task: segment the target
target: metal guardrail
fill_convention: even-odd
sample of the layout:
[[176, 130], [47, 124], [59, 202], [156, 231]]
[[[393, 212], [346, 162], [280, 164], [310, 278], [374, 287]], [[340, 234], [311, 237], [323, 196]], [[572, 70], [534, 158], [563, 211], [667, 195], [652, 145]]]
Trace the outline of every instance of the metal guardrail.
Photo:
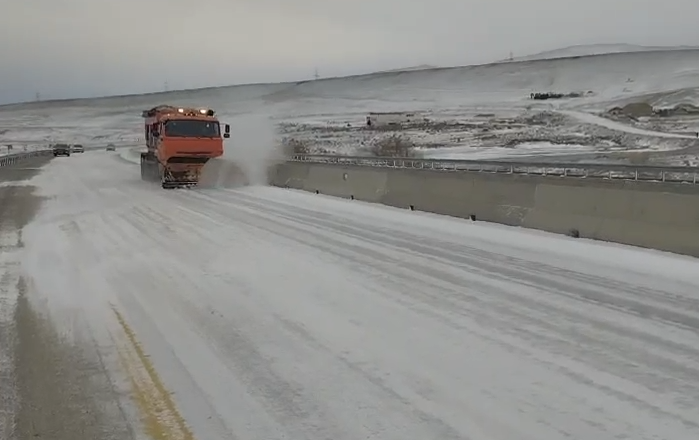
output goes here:
[[389, 168], [431, 170], [450, 172], [485, 172], [575, 178], [596, 178], [642, 181], [685, 183], [699, 184], [699, 167], [667, 167], [641, 166], [617, 164], [538, 162], [488, 161], [380, 157], [318, 155], [305, 155], [297, 154], [291, 156], [287, 161], [296, 162], [317, 163]]
[[48, 156], [52, 155], [52, 150], [37, 150], [29, 152], [15, 153], [8, 155], [0, 156], [0, 167], [9, 166], [19, 163], [21, 161], [31, 158]]

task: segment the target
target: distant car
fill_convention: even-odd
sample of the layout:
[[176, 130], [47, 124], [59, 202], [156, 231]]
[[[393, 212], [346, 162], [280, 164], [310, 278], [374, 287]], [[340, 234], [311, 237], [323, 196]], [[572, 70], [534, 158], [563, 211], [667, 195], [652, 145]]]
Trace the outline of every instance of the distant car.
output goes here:
[[106, 147], [106, 151], [115, 151], [116, 149], [116, 148], [114, 144], [110, 144]]
[[72, 146], [72, 151], [76, 153], [82, 153], [84, 152], [84, 148], [82, 145], [78, 144]]
[[69, 157], [71, 154], [71, 149], [69, 145], [67, 144], [55, 144], [52, 149], [53, 150], [53, 154], [55, 157], [58, 156], [65, 156]]

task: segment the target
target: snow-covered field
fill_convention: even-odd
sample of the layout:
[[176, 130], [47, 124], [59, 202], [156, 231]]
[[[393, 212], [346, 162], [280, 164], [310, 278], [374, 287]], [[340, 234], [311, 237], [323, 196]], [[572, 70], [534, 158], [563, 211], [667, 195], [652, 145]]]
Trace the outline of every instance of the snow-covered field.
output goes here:
[[[305, 151], [333, 154], [359, 154], [393, 132], [366, 130], [363, 120], [369, 111], [416, 111], [428, 119], [427, 123], [401, 129], [399, 134], [416, 144], [416, 151], [423, 156], [443, 155], [443, 148], [458, 147], [450, 156], [481, 158], [485, 149], [490, 158], [539, 154], [548, 145], [557, 145], [546, 157], [580, 156], [582, 148], [587, 158], [599, 160], [627, 160], [627, 153], [642, 150], [649, 152], [649, 163], [687, 163], [699, 159], [695, 132], [699, 130], [699, 118], [692, 116], [658, 119], [636, 127], [634, 121], [611, 123], [606, 118], [594, 117], [614, 107], [641, 100], [664, 107], [680, 104], [699, 104], [699, 50], [653, 50], [636, 48], [634, 52], [579, 57], [580, 47], [540, 57], [565, 56], [569, 58], [520, 61], [478, 66], [387, 72], [344, 78], [334, 78], [283, 84], [260, 84], [135, 96], [12, 105], [0, 107], [0, 143], [36, 143], [62, 141], [101, 145], [107, 142], [138, 142], [142, 134], [140, 110], [161, 103], [200, 105], [215, 108], [224, 121], [234, 122], [237, 116], [252, 114], [267, 116], [279, 125], [279, 138], [301, 144]], [[583, 93], [582, 97], [540, 101], [530, 99], [530, 92]], [[229, 143], [235, 149], [235, 134]], [[584, 48], [594, 54], [594, 48]]]
[[699, 264], [697, 260], [662, 253], [408, 211], [275, 188], [166, 191], [139, 178], [138, 167], [109, 152], [89, 151], [82, 155], [56, 159], [30, 181], [45, 198], [44, 207], [24, 230], [21, 266], [33, 304], [49, 312], [62, 335], [76, 343], [89, 334], [117, 385], [132, 379], [135, 404], [125, 397], [124, 407], [174, 439], [429, 439], [518, 440], [578, 438], [611, 439], [615, 438], [693, 440], [699, 437], [699, 349]]

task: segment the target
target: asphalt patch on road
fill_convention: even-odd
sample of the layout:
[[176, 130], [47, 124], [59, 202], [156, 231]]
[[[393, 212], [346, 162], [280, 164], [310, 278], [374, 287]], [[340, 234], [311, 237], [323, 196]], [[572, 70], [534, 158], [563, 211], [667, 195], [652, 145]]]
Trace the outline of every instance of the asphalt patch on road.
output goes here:
[[29, 185], [14, 185], [0, 187], [0, 231], [17, 231], [17, 234], [21, 236], [22, 228], [31, 221], [41, 204], [43, 198], [34, 194], [36, 187]]
[[33, 195], [35, 187], [26, 185], [0, 186], [0, 438], [10, 440], [20, 439], [17, 429], [17, 415], [19, 410], [20, 400], [17, 384], [17, 370], [15, 350], [18, 344], [18, 332], [14, 314], [17, 304], [17, 286], [19, 263], [18, 253], [23, 249], [22, 228], [31, 220], [41, 204], [41, 199]]
[[[119, 440], [134, 439], [134, 435], [120, 407], [120, 399], [102, 362], [96, 344], [90, 340], [78, 342], [66, 339], [46, 316], [35, 309], [29, 297], [31, 291], [21, 273], [22, 230], [33, 218], [40, 208], [43, 198], [35, 194], [35, 187], [18, 183], [0, 186], [0, 277], [0, 440], [44, 439], [49, 440]], [[15, 167], [0, 168], [0, 181], [19, 181], [28, 179], [39, 172], [40, 168]], [[42, 165], [38, 160], [33, 165]]]
[[17, 387], [20, 403], [15, 422], [17, 439], [86, 440], [90, 439], [117, 440], [134, 438], [125, 417], [119, 415], [119, 403], [108, 375], [93, 347], [83, 347], [74, 344], [59, 335], [50, 321], [32, 308], [27, 296], [26, 284], [21, 278], [18, 285], [19, 297], [16, 310], [17, 340], [15, 348]]
[[36, 157], [24, 160], [19, 163], [9, 166], [0, 167], [0, 182], [21, 181], [30, 179], [41, 171], [41, 168], [54, 158], [51, 156], [44, 156], [42, 157]]

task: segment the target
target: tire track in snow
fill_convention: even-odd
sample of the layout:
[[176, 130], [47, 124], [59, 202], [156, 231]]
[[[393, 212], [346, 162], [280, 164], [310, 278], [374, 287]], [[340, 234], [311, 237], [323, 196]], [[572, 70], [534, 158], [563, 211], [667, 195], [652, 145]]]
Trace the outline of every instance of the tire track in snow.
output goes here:
[[[332, 413], [326, 411], [323, 406], [332, 406], [328, 400], [309, 401], [309, 392], [278, 373], [269, 354], [262, 353], [249, 328], [256, 326], [250, 319], [261, 320], [260, 310], [246, 310], [239, 300], [220, 310], [240, 309], [237, 319], [231, 319], [221, 322], [211, 315], [218, 314], [217, 310], [209, 310], [188, 298], [187, 292], [194, 292], [200, 287], [198, 282], [183, 275], [182, 268], [164, 267], [158, 269], [165, 278], [177, 283], [170, 288], [170, 283], [160, 285], [159, 292], [169, 292], [158, 299], [150, 298], [153, 303], [167, 303], [171, 311], [186, 318], [188, 325], [194, 325], [200, 338], [212, 344], [220, 358], [249, 392], [254, 389], [256, 403], [260, 405], [259, 413], [269, 414], [274, 420], [268, 420], [253, 430], [270, 433], [263, 425], [269, 424], [289, 433], [294, 438], [317, 438], [308, 434], [311, 427], [324, 433], [323, 438], [345, 438], [346, 432], [337, 428], [349, 421], [334, 419]], [[397, 394], [384, 384], [382, 379], [345, 360], [343, 373], [335, 372], [338, 377], [352, 378], [351, 383], [358, 384], [357, 380], [369, 381], [368, 392], [376, 394], [376, 402], [385, 402], [385, 393], [391, 393], [399, 402], [390, 405], [400, 407], [399, 415], [387, 416], [386, 409], [375, 403], [371, 415], [367, 414], [367, 401], [358, 400], [356, 404], [364, 416], [370, 418], [373, 426], [392, 426], [395, 434], [406, 430], [406, 417], [423, 421], [427, 425], [419, 429], [426, 435], [437, 432], [442, 439], [465, 439], [458, 432], [434, 416], [410, 405], [408, 399]], [[161, 213], [148, 208], [138, 208], [138, 215], [125, 214], [122, 218], [123, 222], [132, 226], [129, 241], [137, 241], [132, 231], [148, 232], [147, 240], [174, 254], [180, 255], [194, 243], [172, 239], [175, 235], [168, 228], [160, 228]], [[311, 363], [314, 358], [322, 358], [321, 364], [337, 365], [338, 359], [333, 351], [323, 346], [327, 354], [321, 355], [304, 347], [309, 341], [307, 334], [293, 345], [298, 361]], [[181, 214], [176, 215], [188, 229], [202, 230], [210, 228], [211, 220], [204, 221], [200, 214], [180, 206]], [[255, 237], [254, 244], [264, 236], [269, 239], [269, 234], [259, 234], [260, 228], [246, 228], [241, 234], [251, 234]], [[350, 399], [344, 381], [338, 381], [336, 396], [343, 396], [342, 401]], [[149, 307], [141, 294], [134, 297], [146, 311]], [[298, 327], [291, 332], [287, 323], [284, 327], [298, 339]], [[241, 242], [231, 244], [246, 247], [246, 239], [241, 237]], [[275, 322], [284, 323], [283, 319], [275, 315]], [[244, 400], [244, 393], [240, 393], [236, 398]], [[176, 236], [188, 237], [180, 231]], [[487, 419], [488, 415], [482, 412], [482, 418]], [[255, 418], [266, 418], [256, 413]], [[183, 263], [190, 263], [185, 256]], [[362, 389], [368, 386], [354, 385]], [[474, 406], [472, 412], [479, 412]], [[382, 388], [377, 393], [376, 387]]]
[[[276, 210], [270, 206], [269, 199], [263, 202], [248, 204], [249, 209], [252, 205], [253, 210], [247, 209], [248, 214], [253, 214], [247, 221], [241, 220], [240, 211], [241, 205], [246, 197], [244, 194], [232, 201], [221, 204], [221, 194], [215, 194], [216, 197], [211, 198], [210, 205], [200, 207], [202, 210], [200, 216], [212, 218], [211, 212], [220, 212], [219, 220], [216, 223], [223, 224], [227, 218], [230, 221], [246, 223], [250, 228], [265, 229], [269, 234], [277, 235], [288, 240], [293, 239], [293, 231], [309, 233], [314, 232], [316, 236], [324, 230], [331, 231], [334, 236], [338, 229], [338, 224], [327, 226], [318, 221], [318, 216], [322, 217], [317, 211], [305, 218], [294, 217], [290, 212], [295, 212], [299, 209], [292, 209], [287, 205], [280, 210]], [[327, 246], [323, 248], [326, 252], [333, 253], [339, 256], [343, 259], [351, 258], [351, 252], [338, 253], [338, 249], [347, 249], [352, 247], [346, 242], [339, 242], [332, 236], [323, 236]], [[660, 411], [659, 415], [663, 414], [659, 406], [652, 405], [649, 407], [647, 402], [652, 401], [651, 396], [646, 396], [641, 398], [635, 397], [631, 394], [618, 394], [617, 390], [607, 387], [606, 391], [612, 394], [616, 394], [620, 398], [634, 402], [636, 404], [656, 411]], [[544, 333], [530, 333], [530, 338], [529, 343], [535, 343], [536, 340], [551, 341], [558, 327], [546, 324], [545, 320], [541, 319], [537, 324], [538, 328], [548, 330]], [[189, 198], [201, 198], [203, 195], [193, 192], [183, 192], [172, 198], [176, 201]], [[306, 234], [303, 239], [297, 241], [308, 246], [315, 247], [320, 247], [316, 241], [304, 241], [309, 238]], [[385, 268], [390, 272], [390, 268], [400, 266], [400, 260], [388, 260]], [[572, 374], [578, 381], [585, 382], [589, 382], [589, 378], [583, 374]], [[624, 345], [620, 344], [606, 348], [612, 352], [616, 351], [623, 351]], [[157, 215], [150, 217], [150, 220], [154, 225], [159, 223], [162, 219], [159, 214], [153, 213]], [[519, 319], [531, 319], [525, 314], [514, 315], [511, 310], [508, 315]], [[452, 283], [452, 293], [457, 294], [459, 285], [465, 281]], [[360, 246], [359, 252], [355, 252], [366, 258], [367, 254], [366, 246]], [[230, 217], [232, 205], [234, 205], [239, 214]], [[381, 255], [370, 263], [374, 264], [381, 259], [387, 260], [386, 255]], [[619, 366], [624, 367], [624, 371], [628, 371], [628, 364], [623, 361], [623, 356]], [[159, 241], [160, 245], [167, 243], [172, 243], [169, 238], [164, 238]], [[688, 371], [678, 363], [678, 369], [675, 373]], [[399, 279], [408, 276], [404, 273], [393, 273]], [[367, 265], [365, 260], [362, 264], [361, 258], [355, 258], [355, 263]], [[521, 338], [524, 329], [520, 328], [516, 332]], [[373, 237], [368, 242], [382, 244]], [[565, 345], [568, 341], [565, 339], [559, 339], [559, 343]], [[366, 231], [363, 237], [359, 234], [359, 238], [363, 241], [366, 240]], [[307, 228], [297, 228], [306, 221]], [[265, 222], [274, 225], [271, 227], [263, 227]], [[588, 342], [596, 342], [599, 346], [599, 341], [588, 338]], [[414, 278], [412, 282], [420, 283], [420, 278]], [[684, 373], [684, 375], [692, 378], [692, 372]], [[501, 308], [499, 312], [507, 312], [507, 308]], [[684, 420], [691, 424], [691, 416]], [[286, 218], [288, 222], [281, 222], [278, 220]], [[579, 362], [585, 362], [585, 358], [579, 358]], [[667, 416], [677, 416], [677, 414], [664, 414]], [[494, 315], [489, 318], [498, 321]], [[499, 319], [501, 323], [506, 324], [505, 320]], [[603, 340], [604, 334], [600, 334], [600, 339]], [[435, 288], [434, 284], [426, 287]], [[419, 267], [411, 269], [420, 271]], [[412, 286], [406, 285], [406, 288], [414, 287], [414, 284]], [[453, 303], [448, 307], [455, 307]], [[513, 343], [510, 347], [510, 350], [514, 347]], [[535, 310], [532, 306], [530, 312]], [[443, 274], [440, 274], [440, 278], [443, 278]], [[611, 328], [611, 332], [617, 329]], [[346, 218], [344, 224], [348, 223]], [[470, 282], [472, 285], [473, 281], [471, 278]], [[444, 303], [444, 298], [440, 300]], [[542, 352], [537, 354], [541, 356]], [[529, 355], [533, 355], [530, 351]], [[643, 386], [648, 386], [647, 383]], [[390, 245], [390, 243], [384, 243]]]
[[[672, 341], [655, 338], [652, 334], [635, 331], [616, 325], [612, 319], [608, 321], [596, 319], [593, 308], [585, 315], [563, 309], [551, 307], [547, 301], [526, 299], [536, 297], [535, 292], [512, 294], [511, 285], [498, 288], [492, 283], [475, 284], [476, 289], [489, 295], [505, 296], [507, 301], [496, 307], [489, 300], [481, 301], [463, 294], [459, 288], [464, 285], [474, 286], [474, 273], [467, 278], [457, 278], [445, 272], [426, 272], [429, 258], [422, 264], [405, 263], [399, 258], [391, 258], [379, 245], [384, 244], [403, 252], [407, 251], [424, 256], [444, 253], [444, 247], [414, 248], [415, 243], [406, 241], [395, 243], [390, 233], [375, 234], [366, 229], [354, 228], [352, 219], [344, 218], [335, 222], [324, 220], [324, 214], [317, 212], [299, 214], [303, 209], [293, 205], [275, 206], [274, 201], [257, 199], [236, 191], [233, 195], [190, 193], [189, 196], [208, 199], [220, 205], [223, 200], [239, 209], [246, 209], [259, 219], [249, 224], [277, 223], [276, 227], [269, 227], [268, 231], [285, 237], [296, 236], [299, 242], [354, 261], [358, 264], [370, 265], [398, 279], [411, 279], [412, 287], [426, 282], [420, 277], [411, 276], [410, 272], [419, 273], [435, 278], [424, 290], [433, 290], [440, 281], [443, 289], [452, 291], [449, 297], [432, 296], [432, 300], [454, 311], [462, 310], [469, 317], [475, 316], [473, 304], [480, 302], [492, 311], [487, 318], [492, 322], [500, 322], [503, 328], [512, 327], [512, 322], [530, 322], [534, 326], [513, 328], [511, 335], [520, 338], [529, 334], [526, 342], [544, 349], [559, 348], [559, 354], [569, 356], [582, 365], [594, 360], [599, 371], [598, 381], [609, 371], [612, 375], [596, 385], [611, 395], [666, 416], [680, 417], [688, 425], [699, 428], [691, 413], [684, 409], [670, 415], [652, 402], [658, 399], [651, 393], [667, 391], [669, 373], [673, 374], [672, 389], [699, 392], [696, 381], [699, 371], [699, 352], [690, 345], [674, 345], [676, 349], [668, 353], [666, 349], [673, 346]], [[506, 264], [491, 257], [492, 262], [486, 276], [491, 277], [507, 273]], [[560, 296], [564, 291], [546, 287], [546, 278], [541, 275], [537, 284], [528, 286]], [[589, 383], [589, 376], [580, 372], [579, 368], [571, 368], [568, 373], [580, 383]], [[468, 248], [461, 252], [453, 252], [441, 258], [442, 262], [457, 261], [469, 252]], [[356, 238], [375, 247], [376, 257], [367, 262], [365, 258], [371, 255], [367, 244], [357, 246]], [[350, 242], [336, 240], [337, 233], [342, 231], [356, 239]], [[567, 333], [564, 323], [560, 322], [560, 315], [576, 325]], [[678, 397], [686, 408], [692, 408], [698, 401]], [[654, 350], [637, 346], [639, 338], [653, 344]], [[525, 274], [516, 272], [503, 280], [511, 281]], [[512, 304], [521, 304], [525, 311], [520, 313]], [[577, 340], [576, 346], [569, 345], [571, 340]], [[563, 284], [563, 289], [577, 286]], [[629, 370], [629, 365], [636, 365], [635, 370]], [[544, 353], [540, 352], [538, 358], [545, 358]], [[616, 387], [602, 383], [617, 383]], [[627, 386], [619, 387], [622, 382], [627, 382]], [[567, 337], [556, 337], [562, 332]], [[353, 258], [354, 253], [363, 257]], [[541, 308], [549, 312], [541, 314]], [[395, 270], [401, 266], [409, 268]], [[603, 287], [598, 281], [597, 288]]]
[[[655, 266], [640, 276], [621, 261], [616, 275], [596, 271], [610, 257], [601, 254], [597, 267], [572, 254], [575, 263], [561, 264], [530, 241], [530, 233], [519, 232], [519, 244], [493, 242], [488, 226], [473, 226], [487, 236], [476, 240], [474, 232], [455, 234], [432, 223], [402, 228], [418, 214], [394, 212], [378, 219], [385, 208], [322, 198], [283, 190], [252, 188], [233, 191], [164, 191], [140, 182], [114, 159], [100, 169], [98, 159], [81, 159], [91, 172], [77, 173], [67, 164], [55, 173], [62, 222], [75, 220], [82, 240], [66, 240], [60, 253], [94, 276], [75, 287], [98, 302], [113, 296], [165, 384], [177, 394], [172, 398], [198, 438], [332, 438], [340, 440], [371, 437], [394, 440], [412, 437], [486, 440], [557, 438], [608, 438], [624, 435], [644, 440], [652, 438], [695, 439], [699, 431], [694, 421], [697, 385], [696, 333], [667, 314], [643, 316], [613, 305], [617, 299], [635, 300], [637, 304], [692, 315], [697, 286], [685, 277], [660, 290], [650, 276], [664, 277]], [[581, 287], [608, 296], [595, 301], [571, 294]], [[568, 246], [566, 239], [547, 239], [551, 245]], [[604, 246], [589, 244], [586, 249], [604, 253]]]

